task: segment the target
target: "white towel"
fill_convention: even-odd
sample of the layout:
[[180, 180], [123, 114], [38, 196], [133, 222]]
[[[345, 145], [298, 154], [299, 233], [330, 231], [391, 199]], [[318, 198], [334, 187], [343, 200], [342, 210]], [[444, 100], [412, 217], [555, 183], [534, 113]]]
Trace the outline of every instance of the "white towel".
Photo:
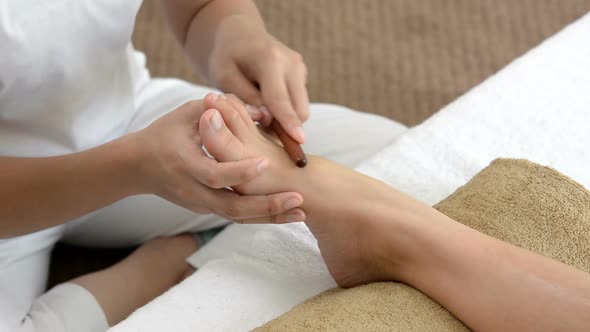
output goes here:
[[[422, 124], [410, 130], [397, 141], [360, 166], [358, 170], [381, 180], [432, 205], [447, 196], [498, 157], [525, 158], [538, 163], [552, 166], [590, 189], [590, 14], [581, 19], [514, 62]], [[141, 309], [111, 331], [248, 331], [283, 313], [304, 300], [335, 285], [320, 258], [315, 241], [302, 223], [290, 225], [232, 226], [194, 256], [191, 261], [202, 267], [197, 273]]]

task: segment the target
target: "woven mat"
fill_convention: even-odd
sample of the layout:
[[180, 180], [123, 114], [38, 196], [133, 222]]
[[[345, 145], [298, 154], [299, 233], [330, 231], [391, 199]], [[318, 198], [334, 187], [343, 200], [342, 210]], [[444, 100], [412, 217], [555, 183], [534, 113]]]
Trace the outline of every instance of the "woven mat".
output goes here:
[[[270, 31], [287, 44], [303, 54], [309, 69], [309, 93], [312, 101], [342, 104], [360, 110], [384, 115], [409, 125], [417, 124], [555, 32], [590, 10], [590, 0], [299, 0], [256, 0]], [[166, 29], [157, 0], [145, 0], [138, 18], [134, 40], [136, 47], [147, 52], [149, 66], [154, 76], [174, 76], [201, 83], [194, 75], [175, 41]]]

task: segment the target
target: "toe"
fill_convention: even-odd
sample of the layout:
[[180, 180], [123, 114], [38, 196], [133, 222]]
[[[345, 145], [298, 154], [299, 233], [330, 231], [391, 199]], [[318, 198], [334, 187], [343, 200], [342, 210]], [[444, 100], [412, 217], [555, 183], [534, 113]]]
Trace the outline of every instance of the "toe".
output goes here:
[[226, 119], [222, 117], [219, 111], [215, 109], [209, 109], [201, 116], [201, 120], [199, 122], [199, 130], [202, 142], [206, 149], [213, 157], [219, 161], [236, 161], [241, 160], [244, 156], [244, 146], [242, 143], [225, 124]]
[[238, 139], [243, 140], [247, 138], [251, 133], [252, 128], [249, 127], [249, 123], [253, 124], [253, 122], [248, 115], [243, 105], [240, 105], [232, 98], [225, 95], [218, 95], [208, 94], [205, 99], [205, 107], [217, 109], [220, 113], [228, 128]]

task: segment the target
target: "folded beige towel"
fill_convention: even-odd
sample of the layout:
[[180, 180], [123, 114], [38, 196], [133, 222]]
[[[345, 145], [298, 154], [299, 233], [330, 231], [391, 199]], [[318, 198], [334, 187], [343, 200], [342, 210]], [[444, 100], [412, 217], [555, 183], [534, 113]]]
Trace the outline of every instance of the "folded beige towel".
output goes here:
[[[441, 212], [462, 223], [489, 235], [573, 266], [590, 273], [590, 193], [577, 183], [556, 171], [524, 160], [497, 159], [453, 194], [435, 206]], [[435, 302], [412, 287], [392, 282], [380, 282], [345, 290], [335, 289], [327, 291], [297, 306], [285, 314], [255, 330], [257, 331], [417, 331], [470, 331], [459, 320]]]

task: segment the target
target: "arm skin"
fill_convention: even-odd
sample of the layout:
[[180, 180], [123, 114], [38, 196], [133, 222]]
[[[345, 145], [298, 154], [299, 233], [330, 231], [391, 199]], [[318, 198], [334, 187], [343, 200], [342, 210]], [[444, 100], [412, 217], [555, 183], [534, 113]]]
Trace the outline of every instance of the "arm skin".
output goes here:
[[283, 127], [290, 136], [300, 143], [304, 143], [305, 139], [302, 123], [309, 118], [309, 98], [306, 87], [307, 77], [307, 68], [301, 55], [288, 47], [269, 34], [253, 1], [249, 0], [164, 0], [163, 4], [173, 32], [184, 48], [190, 60], [201, 74], [222, 91], [234, 94], [250, 105], [250, 110], [257, 110], [265, 116], [255, 119], [267, 127], [274, 117]]
[[18, 158], [4, 157], [0, 158], [0, 200], [2, 204], [0, 210], [0, 238], [15, 236], [54, 226], [110, 204], [127, 196], [141, 193], [141, 188], [137, 184], [137, 167], [135, 147], [132, 140], [126, 137], [86, 151], [62, 156], [42, 158]]
[[243, 15], [252, 21], [257, 23], [261, 29], [265, 30], [264, 22], [253, 1], [249, 0], [163, 0], [163, 4], [168, 18], [169, 23], [173, 32], [199, 70], [205, 77], [209, 76], [208, 70], [210, 54], [213, 48], [213, 44], [216, 30], [223, 21], [228, 18], [235, 15]]
[[103, 207], [128, 196], [139, 194], [155, 194], [169, 201], [198, 213], [212, 213], [241, 222], [278, 222], [294, 218], [306, 218], [302, 210], [287, 201], [300, 204], [304, 201], [299, 193], [284, 193], [243, 196], [224, 188], [250, 181], [264, 172], [268, 165], [266, 158], [253, 158], [237, 162], [219, 163], [208, 157], [201, 148], [199, 133], [194, 127], [204, 110], [202, 101], [190, 101], [161, 117], [145, 129], [89, 150], [62, 156], [43, 158], [22, 158], [0, 157], [0, 238], [18, 236], [61, 224]]

